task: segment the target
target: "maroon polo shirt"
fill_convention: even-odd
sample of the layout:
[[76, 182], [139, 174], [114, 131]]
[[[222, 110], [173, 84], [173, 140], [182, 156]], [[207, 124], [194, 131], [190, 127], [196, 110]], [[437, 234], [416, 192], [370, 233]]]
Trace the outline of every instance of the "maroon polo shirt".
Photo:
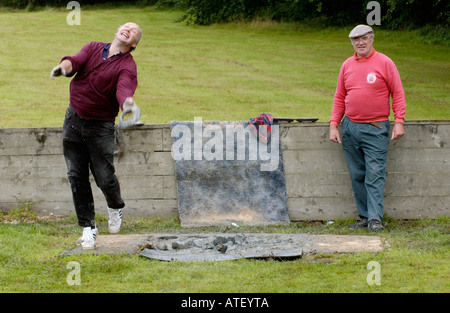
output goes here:
[[91, 42], [86, 45], [74, 56], [67, 56], [62, 58], [61, 62], [66, 59], [71, 61], [73, 69], [67, 76], [70, 77], [76, 73], [70, 84], [70, 105], [78, 115], [86, 119], [109, 121], [114, 121], [124, 101], [128, 97], [132, 97], [137, 87], [137, 69], [132, 55], [128, 52], [104, 59], [103, 54], [104, 49], [110, 47], [106, 43], [100, 42]]

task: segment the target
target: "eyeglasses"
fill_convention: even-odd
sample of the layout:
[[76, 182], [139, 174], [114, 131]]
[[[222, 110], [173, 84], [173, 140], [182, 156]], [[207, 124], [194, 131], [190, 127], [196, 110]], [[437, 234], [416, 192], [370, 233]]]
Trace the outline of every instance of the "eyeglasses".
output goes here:
[[363, 36], [365, 37], [361, 37], [351, 38], [351, 39], [353, 43], [359, 43], [361, 41], [366, 42], [364, 41], [368, 41], [371, 37], [372, 36]]

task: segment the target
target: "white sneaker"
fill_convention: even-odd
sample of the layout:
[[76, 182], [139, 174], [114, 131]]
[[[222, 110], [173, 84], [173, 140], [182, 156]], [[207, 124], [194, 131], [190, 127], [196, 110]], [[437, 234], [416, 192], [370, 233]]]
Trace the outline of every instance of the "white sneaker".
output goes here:
[[83, 228], [83, 232], [82, 241], [81, 245], [83, 250], [90, 250], [95, 249], [95, 244], [98, 231], [97, 227], [95, 225], [95, 228], [87, 227]]
[[108, 227], [109, 232], [113, 234], [118, 233], [120, 230], [122, 222], [122, 209], [112, 209], [108, 207], [109, 218]]

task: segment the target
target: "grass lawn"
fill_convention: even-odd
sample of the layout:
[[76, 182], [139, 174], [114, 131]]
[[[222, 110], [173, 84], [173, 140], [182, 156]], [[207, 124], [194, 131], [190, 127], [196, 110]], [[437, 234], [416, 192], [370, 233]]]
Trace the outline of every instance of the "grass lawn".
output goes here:
[[[450, 293], [450, 269], [449, 265], [450, 247], [450, 227], [448, 216], [431, 220], [397, 221], [387, 218], [387, 230], [378, 234], [390, 245], [382, 252], [374, 253], [364, 252], [352, 254], [316, 254], [289, 261], [248, 259], [244, 260], [212, 262], [168, 262], [153, 260], [130, 254], [104, 255], [79, 255], [67, 257], [58, 257], [59, 253], [72, 246], [81, 233], [81, 228], [76, 225], [76, 218], [72, 216], [56, 221], [38, 221], [32, 218], [26, 223], [10, 224], [10, 215], [4, 215], [0, 220], [0, 271], [0, 292], [178, 292], [274, 293], [321, 292], [425, 292]], [[346, 228], [352, 220], [336, 220], [331, 226], [321, 222], [302, 222], [280, 225], [258, 227], [240, 226], [241, 232], [336, 234], [375, 235], [364, 230], [351, 231]], [[203, 232], [220, 232], [220, 227], [207, 227], [192, 229], [182, 229], [177, 220], [168, 220], [137, 218], [126, 218], [122, 234], [152, 233]], [[366, 267], [371, 260], [380, 263], [380, 285], [369, 285], [366, 280], [371, 270]], [[68, 264], [74, 261], [80, 265], [80, 285], [69, 285], [67, 279], [72, 269]], [[101, 216], [97, 219], [100, 233], [107, 234], [107, 219]]]
[[[178, 11], [166, 11], [144, 8], [140, 9], [81, 10], [81, 25], [68, 26], [66, 22], [67, 10], [47, 10], [36, 12], [0, 12], [0, 32], [14, 35], [14, 40], [10, 40], [0, 59], [0, 127], [62, 127], [64, 113], [68, 103], [70, 79], [62, 77], [53, 80], [49, 79], [50, 72], [63, 56], [76, 54], [86, 42], [95, 40], [110, 42], [118, 26], [128, 21], [134, 21], [141, 25], [144, 34], [138, 48], [133, 54], [137, 64], [139, 85], [134, 98], [142, 111], [142, 120], [146, 123], [166, 123], [172, 120], [192, 120], [198, 116], [205, 120], [247, 120], [265, 111], [277, 116], [296, 117], [315, 117], [324, 122], [329, 120], [337, 76], [342, 62], [354, 53], [347, 35], [350, 29], [334, 28], [321, 29], [288, 24], [260, 21], [203, 27], [173, 22], [183, 14]], [[448, 46], [424, 44], [424, 38], [414, 32], [376, 30], [374, 47], [394, 60], [402, 77], [407, 99], [407, 120], [427, 120], [450, 119], [450, 50]]]

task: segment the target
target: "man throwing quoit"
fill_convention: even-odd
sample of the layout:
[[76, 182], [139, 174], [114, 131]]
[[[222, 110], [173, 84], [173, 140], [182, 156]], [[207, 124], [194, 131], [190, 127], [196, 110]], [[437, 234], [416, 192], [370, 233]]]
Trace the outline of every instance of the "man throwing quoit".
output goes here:
[[142, 35], [140, 27], [134, 23], [126, 23], [118, 28], [112, 43], [91, 42], [86, 45], [74, 56], [65, 56], [61, 61], [51, 72], [51, 78], [61, 75], [71, 77], [76, 73], [70, 84], [70, 103], [65, 115], [63, 130], [63, 151], [68, 170], [68, 178], [70, 182], [75, 209], [79, 225], [83, 227], [82, 249], [94, 249], [96, 236], [98, 232], [95, 222], [94, 202], [89, 177], [90, 168], [97, 185], [102, 191], [106, 199], [109, 216], [109, 232], [114, 233], [119, 232], [122, 222], [122, 209], [125, 205], [121, 197], [119, 182], [115, 174], [113, 159], [115, 136], [115, 129], [114, 122], [120, 109], [127, 111], [138, 108], [132, 98], [137, 87], [137, 71], [135, 62], [130, 52], [135, 49]]
[[[383, 200], [386, 177], [385, 171], [389, 141], [389, 134], [390, 96], [392, 96], [392, 109], [394, 113], [395, 123], [392, 132], [391, 139], [399, 139], [405, 134], [403, 125], [406, 109], [406, 105], [404, 93], [400, 76], [396, 67], [392, 60], [383, 54], [376, 51], [373, 47], [374, 36], [372, 28], [366, 25], [358, 25], [350, 32], [349, 37], [356, 53], [344, 62], [340, 70], [331, 115], [329, 137], [331, 141], [342, 144], [351, 179], [353, 191], [360, 219], [358, 223], [351, 225], [351, 229], [367, 227], [370, 231], [378, 231], [383, 230], [382, 222], [384, 210]], [[342, 122], [342, 142], [337, 127]]]

